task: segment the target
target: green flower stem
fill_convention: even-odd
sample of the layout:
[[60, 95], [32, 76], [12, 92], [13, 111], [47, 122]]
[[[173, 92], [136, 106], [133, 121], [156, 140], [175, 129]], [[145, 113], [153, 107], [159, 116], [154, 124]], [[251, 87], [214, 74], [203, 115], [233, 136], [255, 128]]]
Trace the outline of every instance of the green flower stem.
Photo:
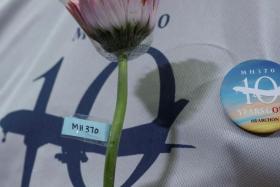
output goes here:
[[114, 117], [113, 121], [110, 135], [107, 147], [106, 156], [105, 166], [104, 171], [103, 186], [106, 187], [114, 187], [115, 172], [120, 140], [122, 130], [126, 111], [127, 99], [127, 85], [128, 79], [127, 64], [128, 60], [126, 55], [120, 55], [118, 65], [118, 84], [117, 99]]

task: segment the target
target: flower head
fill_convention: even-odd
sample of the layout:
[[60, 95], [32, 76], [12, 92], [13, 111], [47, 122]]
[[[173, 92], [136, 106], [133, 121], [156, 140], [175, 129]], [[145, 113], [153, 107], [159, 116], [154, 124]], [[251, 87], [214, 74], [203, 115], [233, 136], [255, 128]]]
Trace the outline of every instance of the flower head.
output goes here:
[[152, 33], [155, 25], [155, 18], [159, 0], [62, 0], [69, 11], [92, 40], [99, 43], [104, 50], [110, 53], [117, 55], [121, 52], [127, 51], [131, 51], [137, 47], [140, 43]]

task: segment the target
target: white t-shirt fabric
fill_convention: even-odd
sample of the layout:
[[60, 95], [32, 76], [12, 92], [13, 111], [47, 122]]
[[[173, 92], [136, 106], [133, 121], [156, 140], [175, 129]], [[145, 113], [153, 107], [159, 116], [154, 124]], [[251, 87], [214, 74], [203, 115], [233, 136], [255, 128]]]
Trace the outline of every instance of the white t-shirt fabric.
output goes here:
[[[154, 32], [152, 46], [148, 53], [129, 62], [128, 103], [116, 172], [116, 186], [154, 187], [221, 186], [280, 186], [279, 132], [265, 137], [250, 134], [239, 128], [224, 114], [220, 99], [220, 88], [224, 75], [233, 67], [243, 61], [251, 59], [265, 59], [278, 62], [280, 51], [278, 37], [280, 30], [279, 0], [264, 0], [210, 0], [161, 0], [158, 13], [158, 22]], [[0, 123], [4, 142], [0, 144], [0, 187], [59, 187], [64, 186], [85, 187], [101, 187], [103, 182], [104, 156], [104, 147], [64, 138], [60, 134], [64, 117], [77, 113], [89, 115], [91, 119], [111, 122], [116, 102], [117, 70], [115, 62], [109, 62], [98, 53], [72, 17], [58, 0], [47, 1], [29, 0], [1, 0], [0, 5]]]

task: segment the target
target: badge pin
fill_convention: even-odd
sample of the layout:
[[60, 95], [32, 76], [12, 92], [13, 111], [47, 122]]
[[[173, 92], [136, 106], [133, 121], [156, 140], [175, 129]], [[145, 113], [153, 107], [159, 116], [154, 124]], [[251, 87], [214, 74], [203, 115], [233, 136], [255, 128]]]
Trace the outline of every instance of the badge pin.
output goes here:
[[274, 62], [265, 60], [250, 60], [242, 63], [231, 69], [225, 77], [221, 87], [221, 101], [225, 110], [225, 112], [236, 125], [250, 132], [262, 134], [272, 133], [280, 130], [280, 65]]

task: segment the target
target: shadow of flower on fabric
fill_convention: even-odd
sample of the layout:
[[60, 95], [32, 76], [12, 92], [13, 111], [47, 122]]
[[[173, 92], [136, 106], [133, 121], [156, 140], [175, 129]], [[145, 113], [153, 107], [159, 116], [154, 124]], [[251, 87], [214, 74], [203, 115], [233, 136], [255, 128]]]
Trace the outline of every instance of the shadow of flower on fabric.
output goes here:
[[[205, 62], [194, 59], [188, 59], [185, 61], [177, 62], [173, 62], [165, 68], [170, 68], [169, 72], [174, 72], [173, 76], [166, 76], [169, 74], [166, 72], [164, 81], [161, 77], [160, 71], [156, 69], [150, 72], [141, 80], [136, 92], [136, 94], [144, 103], [148, 111], [153, 115], [157, 115], [157, 110], [156, 109], [158, 93], [160, 93], [159, 109], [161, 108], [165, 110], [158, 113], [165, 116], [170, 117], [171, 108], [166, 106], [162, 108], [162, 104], [175, 99], [176, 98], [186, 98], [190, 100], [186, 108], [182, 108], [180, 116], [176, 117], [176, 121], [168, 124], [172, 124], [173, 128], [169, 127], [169, 141], [174, 142], [178, 142], [180, 141], [176, 135], [178, 133], [174, 127], [179, 124], [184, 124], [186, 127], [193, 124], [187, 124], [186, 119], [198, 113], [197, 109], [204, 99], [207, 99], [208, 81], [212, 81], [216, 76], [217, 68], [215, 64], [211, 62]], [[175, 151], [170, 154], [166, 163], [163, 163], [165, 168], [161, 173], [161, 177], [157, 179], [152, 183], [146, 184], [143, 186], [147, 187], [160, 186], [164, 187], [169, 178], [174, 170], [175, 164], [176, 166], [177, 151]], [[164, 92], [169, 92], [169, 94], [161, 94]], [[179, 103], [185, 100], [184, 99], [180, 99]], [[160, 82], [159, 84], [158, 77], [160, 77]], [[176, 84], [171, 82], [176, 81]], [[163, 120], [168, 122], [168, 119]]]

